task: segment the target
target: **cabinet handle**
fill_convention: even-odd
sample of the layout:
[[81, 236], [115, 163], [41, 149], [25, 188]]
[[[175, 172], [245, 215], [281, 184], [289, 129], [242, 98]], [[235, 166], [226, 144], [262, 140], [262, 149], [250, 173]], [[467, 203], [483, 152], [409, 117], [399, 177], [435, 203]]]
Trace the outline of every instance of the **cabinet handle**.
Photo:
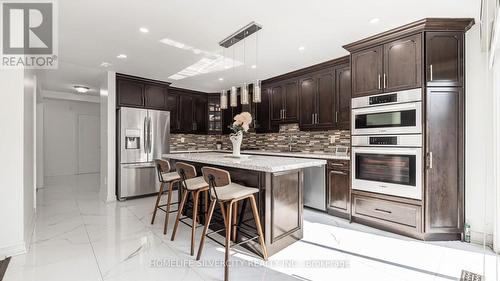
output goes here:
[[379, 73], [378, 78], [378, 89], [381, 89], [381, 76]]
[[286, 117], [286, 109], [283, 109], [283, 119], [287, 118]]
[[431, 63], [430, 68], [430, 81], [433, 81], [433, 66]]
[[384, 72], [383, 77], [383, 87], [384, 89], [387, 88], [386, 79], [386, 75]]
[[390, 214], [393, 212], [390, 211], [377, 208], [375, 208], [374, 211], [382, 213]]
[[429, 166], [428, 164], [429, 169], [432, 169], [433, 167], [433, 156], [432, 152], [429, 152]]
[[312, 124], [315, 124], [315, 115], [313, 112], [312, 117]]
[[335, 114], [335, 123], [339, 122], [338, 121], [338, 111], [336, 111]]
[[318, 115], [316, 112], [315, 117], [315, 124], [316, 124], [320, 123], [318, 121]]
[[331, 173], [341, 175], [347, 175], [347, 173], [339, 171], [331, 171]]

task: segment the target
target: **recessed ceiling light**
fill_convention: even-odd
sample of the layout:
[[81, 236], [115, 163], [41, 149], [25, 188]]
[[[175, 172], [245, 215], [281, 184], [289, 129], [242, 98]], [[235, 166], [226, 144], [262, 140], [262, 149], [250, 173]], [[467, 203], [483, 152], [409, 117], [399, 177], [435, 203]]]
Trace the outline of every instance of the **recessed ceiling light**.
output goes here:
[[255, 65], [252, 65], [251, 68], [254, 69], [258, 66]]
[[145, 33], [149, 33], [149, 29], [144, 27], [141, 27], [139, 30], [140, 32]]
[[111, 63], [106, 62], [102, 62], [100, 65], [102, 67], [106, 67], [106, 68], [111, 66]]
[[305, 49], [305, 47], [303, 46], [301, 46], [297, 49], [300, 51], [306, 50]]
[[127, 57], [127, 55], [125, 54], [119, 54], [117, 57], [117, 58], [122, 59], [126, 59]]
[[224, 80], [224, 79], [222, 77], [217, 80], [222, 81]]
[[79, 93], [85, 93], [89, 91], [89, 87], [77, 85], [73, 86], [73, 88]]
[[373, 24], [377, 23], [381, 20], [379, 18], [374, 18], [369, 21], [372, 25]]

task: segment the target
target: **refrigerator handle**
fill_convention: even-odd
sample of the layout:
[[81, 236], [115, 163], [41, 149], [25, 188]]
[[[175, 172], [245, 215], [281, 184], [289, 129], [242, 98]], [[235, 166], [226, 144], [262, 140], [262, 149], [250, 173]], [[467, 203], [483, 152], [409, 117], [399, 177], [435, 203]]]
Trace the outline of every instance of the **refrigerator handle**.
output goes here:
[[152, 133], [151, 124], [152, 120], [151, 122], [151, 117], [148, 116], [148, 153], [151, 153], [152, 151]]
[[144, 140], [143, 139], [144, 146], [144, 150], [147, 154], [148, 148], [148, 140], [147, 142], [148, 136], [148, 132], [147, 117], [145, 117], [144, 120], [143, 130], [143, 134]]

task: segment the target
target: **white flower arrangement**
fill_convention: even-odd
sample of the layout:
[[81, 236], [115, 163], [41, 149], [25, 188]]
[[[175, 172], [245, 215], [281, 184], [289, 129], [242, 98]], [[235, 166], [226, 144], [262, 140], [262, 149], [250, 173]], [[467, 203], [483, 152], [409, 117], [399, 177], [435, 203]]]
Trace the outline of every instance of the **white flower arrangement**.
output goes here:
[[234, 117], [234, 121], [232, 125], [228, 126], [234, 133], [234, 134], [238, 134], [240, 132], [247, 132], [252, 121], [252, 117], [250, 113], [248, 112], [242, 112]]

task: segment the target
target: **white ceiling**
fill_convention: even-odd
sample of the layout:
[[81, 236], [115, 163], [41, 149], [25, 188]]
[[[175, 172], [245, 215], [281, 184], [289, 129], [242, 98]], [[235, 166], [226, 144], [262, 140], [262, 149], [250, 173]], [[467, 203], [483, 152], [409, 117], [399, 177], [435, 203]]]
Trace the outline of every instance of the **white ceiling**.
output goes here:
[[[416, 0], [412, 1], [396, 0], [300, 0], [245, 1], [225, 0], [133, 0], [65, 0], [59, 2], [59, 45], [60, 69], [46, 72], [41, 80], [43, 89], [63, 91], [76, 84], [84, 84], [96, 90], [99, 84], [98, 74], [105, 69], [99, 65], [104, 61], [113, 64], [108, 69], [123, 73], [172, 82], [174, 86], [212, 92], [258, 78], [264, 79], [348, 54], [341, 45], [426, 17], [478, 17], [481, 0]], [[245, 63], [238, 67], [202, 74], [179, 80], [174, 80], [167, 78], [206, 57], [213, 57], [217, 54], [230, 58], [243, 62], [243, 42], [223, 51], [217, 43], [251, 21], [255, 21], [264, 27], [258, 34], [258, 69], [252, 69], [250, 65], [255, 64], [256, 36], [252, 35], [246, 41]], [[164, 37], [193, 47], [189, 50], [169, 46], [159, 42]], [[139, 27], [147, 27], [150, 33], [144, 34], [139, 31]], [[116, 58], [121, 52], [129, 57], [123, 60]], [[380, 18], [377, 24], [369, 23], [372, 18]], [[196, 54], [192, 49], [201, 49], [202, 53]], [[304, 46], [306, 50], [298, 51], [299, 46]]]

